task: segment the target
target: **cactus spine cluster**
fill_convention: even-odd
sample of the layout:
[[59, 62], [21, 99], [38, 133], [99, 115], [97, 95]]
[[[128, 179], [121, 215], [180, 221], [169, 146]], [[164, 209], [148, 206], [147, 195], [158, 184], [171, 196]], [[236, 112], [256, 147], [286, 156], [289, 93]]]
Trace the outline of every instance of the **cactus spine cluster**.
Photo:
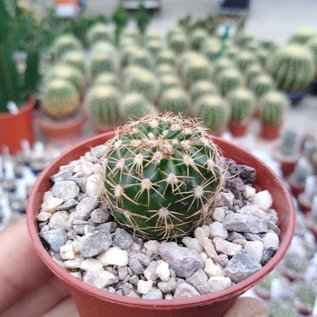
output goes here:
[[90, 28], [87, 33], [87, 42], [89, 46], [91, 46], [98, 42], [108, 42], [112, 43], [114, 39], [113, 34], [109, 27], [105, 24], [101, 23], [97, 23], [90, 27]]
[[41, 103], [41, 107], [45, 113], [46, 113], [51, 117], [57, 119], [61, 119], [69, 116], [75, 113], [79, 107], [80, 101], [79, 95], [76, 89], [73, 84], [65, 80], [61, 79], [54, 79], [46, 84], [43, 90], [42, 98]]
[[190, 92], [191, 94], [192, 100], [193, 102], [197, 101], [200, 97], [211, 94], [217, 94], [217, 90], [214, 84], [209, 81], [207, 81], [201, 80], [203, 81], [198, 81], [192, 85]]
[[225, 96], [231, 91], [241, 86], [242, 84], [242, 79], [241, 75], [239, 71], [233, 68], [231, 69], [227, 69], [220, 73], [218, 77], [218, 83], [219, 89], [222, 95]]
[[213, 210], [218, 199], [223, 177], [223, 169], [220, 156], [216, 146], [208, 136], [207, 131], [200, 126], [192, 119], [166, 114], [158, 116], [150, 116], [128, 123], [120, 129], [114, 138], [107, 143], [107, 150], [105, 154], [105, 196], [114, 217], [127, 230], [141, 237], [148, 239], [176, 239], [189, 234], [197, 227], [203, 223]]
[[313, 55], [309, 49], [305, 47], [294, 44], [289, 44], [275, 52], [268, 61], [267, 66], [269, 72], [275, 81], [277, 87], [281, 90], [289, 92], [298, 92], [305, 91], [315, 76], [315, 67]]
[[278, 125], [282, 123], [288, 109], [289, 103], [288, 99], [281, 93], [275, 91], [271, 91], [266, 94], [261, 98], [260, 103], [260, 108], [261, 120], [263, 124], [270, 125]]

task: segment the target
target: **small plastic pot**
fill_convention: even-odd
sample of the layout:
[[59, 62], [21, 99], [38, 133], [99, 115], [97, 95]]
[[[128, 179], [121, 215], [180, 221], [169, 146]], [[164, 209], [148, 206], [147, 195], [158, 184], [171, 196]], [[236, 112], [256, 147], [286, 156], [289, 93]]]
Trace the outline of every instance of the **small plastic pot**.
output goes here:
[[308, 95], [309, 93], [308, 91], [304, 91], [302, 92], [285, 92], [285, 93], [291, 102], [292, 106], [297, 106], [304, 98], [304, 97]]
[[293, 175], [290, 175], [287, 179], [287, 181], [290, 187], [292, 192], [296, 198], [302, 193], [304, 192], [305, 187], [297, 182], [296, 181]]
[[279, 125], [271, 125], [263, 123], [261, 123], [261, 137], [264, 139], [272, 141], [278, 138], [280, 134], [281, 127], [280, 123]]
[[33, 117], [32, 112], [36, 101], [34, 97], [29, 97], [27, 101], [24, 106], [20, 109], [19, 113], [15, 114], [6, 113], [0, 114], [0, 151], [3, 146], [8, 146], [10, 153], [14, 154], [21, 151], [21, 140], [27, 140], [31, 146], [34, 142], [33, 121]]
[[218, 292], [186, 299], [168, 300], [149, 300], [138, 298], [131, 298], [110, 293], [96, 288], [73, 277], [65, 270], [57, 265], [43, 246], [40, 240], [36, 218], [45, 192], [51, 188], [50, 176], [58, 172], [59, 167], [79, 158], [93, 147], [102, 144], [114, 136], [113, 131], [92, 138], [72, 148], [56, 159], [41, 173], [31, 192], [27, 208], [27, 220], [29, 232], [35, 249], [42, 260], [48, 267], [64, 284], [69, 290], [82, 317], [160, 317], [185, 317], [219, 317], [224, 315], [234, 303], [237, 297], [252, 287], [274, 269], [283, 258], [292, 239], [295, 223], [295, 210], [290, 195], [274, 172], [256, 157], [229, 142], [217, 137], [212, 137], [221, 150], [224, 156], [235, 160], [239, 163], [254, 167], [257, 171], [257, 179], [256, 186], [258, 190], [266, 189], [271, 192], [273, 200], [273, 206], [279, 214], [279, 227], [281, 231], [279, 248], [273, 257], [262, 269], [251, 276], [227, 289]]
[[232, 136], [237, 137], [243, 137], [246, 133], [247, 129], [247, 125], [245, 124], [238, 124], [230, 123], [229, 126], [229, 130], [232, 135]]
[[300, 209], [304, 214], [306, 214], [310, 213], [311, 209], [311, 204], [307, 199], [304, 193], [302, 193], [297, 197], [298, 199], [298, 201]]
[[282, 154], [278, 147], [277, 147], [273, 149], [273, 153], [272, 154], [274, 159], [278, 161], [279, 162], [280, 168], [284, 176], [286, 177], [290, 175], [294, 172], [296, 165], [298, 161], [298, 155], [288, 156]]

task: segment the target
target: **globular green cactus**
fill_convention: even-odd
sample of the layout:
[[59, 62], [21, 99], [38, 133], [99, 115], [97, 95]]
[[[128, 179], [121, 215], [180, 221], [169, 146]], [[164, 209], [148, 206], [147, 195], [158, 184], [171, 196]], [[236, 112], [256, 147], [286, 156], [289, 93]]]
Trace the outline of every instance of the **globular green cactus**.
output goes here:
[[249, 120], [253, 113], [255, 105], [255, 99], [253, 94], [250, 90], [243, 88], [239, 88], [230, 92], [227, 99], [230, 110], [230, 122], [237, 124], [245, 125]]
[[313, 79], [315, 75], [315, 67], [313, 55], [309, 49], [303, 46], [293, 44], [289, 44], [276, 51], [267, 62], [267, 68], [277, 85], [278, 89], [289, 92], [301, 92], [306, 90]]
[[232, 44], [225, 47], [224, 50], [223, 55], [222, 53], [223, 58], [226, 58], [230, 60], [231, 61], [236, 61], [238, 54], [240, 49], [236, 46]]
[[118, 47], [120, 50], [120, 51], [125, 49], [126, 48], [131, 46], [138, 47], [138, 43], [132, 38], [126, 37], [128, 38], [123, 38], [121, 37], [119, 42]]
[[225, 57], [221, 57], [214, 63], [213, 68], [213, 75], [216, 79], [218, 77], [220, 73], [227, 69], [231, 69], [235, 67], [235, 65], [231, 58]]
[[202, 53], [203, 51], [204, 56], [206, 56], [209, 61], [212, 62], [216, 60], [220, 56], [221, 52], [221, 43], [218, 38], [214, 37], [209, 37], [211, 38], [207, 38], [202, 48]]
[[122, 48], [120, 52], [120, 56], [121, 64], [122, 67], [126, 67], [129, 63], [131, 58], [139, 48], [134, 44], [132, 45], [128, 45]]
[[159, 116], [149, 116], [129, 123], [123, 126], [113, 139], [107, 143], [107, 150], [104, 155], [105, 177], [105, 198], [116, 221], [129, 231], [145, 239], [177, 239], [191, 233], [209, 217], [219, 199], [219, 193], [223, 180], [223, 172], [222, 159], [215, 144], [208, 136], [207, 131], [192, 119], [168, 114], [163, 114]]
[[79, 107], [80, 103], [80, 99], [79, 94], [73, 84], [68, 81], [61, 79], [54, 79], [51, 81], [47, 82], [43, 88], [42, 96], [41, 101], [41, 107], [44, 112], [51, 117], [57, 119], [61, 119], [69, 116], [75, 113]]
[[137, 29], [129, 27], [127, 27], [122, 30], [120, 41], [123, 41], [127, 39], [131, 39], [135, 41], [135, 42], [139, 42], [140, 40], [140, 35]]
[[153, 102], [157, 99], [159, 88], [158, 81], [153, 73], [141, 67], [136, 66], [132, 66], [127, 68], [126, 75], [126, 79], [124, 84], [127, 92], [131, 92], [133, 91], [138, 92], [146, 97], [149, 101]]
[[152, 41], [152, 40], [156, 41], [160, 41], [160, 36], [157, 32], [151, 31], [147, 31], [145, 35], [145, 42]]
[[237, 56], [237, 64], [239, 68], [242, 72], [246, 71], [250, 66], [256, 63], [256, 56], [251, 52], [247, 50], [243, 50], [239, 52]]
[[175, 33], [168, 37], [168, 46], [176, 55], [181, 54], [185, 52], [188, 47], [188, 44], [186, 36], [183, 32], [179, 32], [181, 33]]
[[112, 86], [108, 86], [96, 85], [91, 88], [88, 92], [85, 101], [85, 109], [89, 118], [97, 129], [104, 130], [112, 128], [120, 124], [119, 104], [120, 102], [120, 92], [116, 88]]
[[239, 46], [243, 48], [247, 47], [249, 45], [255, 41], [254, 36], [251, 34], [246, 32], [242, 32], [238, 34], [235, 40], [238, 45]]
[[53, 55], [56, 59], [60, 59], [63, 55], [64, 54], [69, 51], [78, 51], [82, 50], [82, 47], [80, 41], [74, 36], [70, 34], [67, 34], [57, 37], [52, 46], [52, 51]]
[[317, 34], [315, 29], [309, 28], [302, 28], [297, 31], [290, 37], [289, 42], [291, 43], [295, 43], [300, 45], [304, 45], [308, 43], [310, 39], [316, 38]]
[[144, 96], [136, 92], [133, 92], [128, 94], [121, 100], [120, 107], [120, 111], [122, 118], [126, 121], [132, 118], [133, 119], [140, 118], [146, 115], [155, 114], [157, 113], [156, 109], [154, 108]]
[[299, 152], [298, 147], [298, 135], [295, 131], [291, 130], [287, 130], [282, 134], [281, 141], [281, 142], [279, 146], [279, 151], [283, 156], [288, 157], [294, 157], [298, 156]]
[[316, 77], [317, 69], [317, 37], [314, 37], [314, 38], [308, 41], [307, 46], [311, 51], [313, 55], [314, 59], [315, 67], [315, 71], [316, 71], [315, 75]]
[[246, 70], [244, 74], [245, 76], [246, 82], [249, 84], [258, 76], [264, 73], [264, 71], [261, 65], [257, 63], [250, 65], [250, 67]]
[[274, 300], [269, 306], [269, 308], [270, 316], [275, 317], [298, 317], [298, 315], [297, 311], [293, 305], [293, 304], [284, 300], [278, 301]]
[[175, 67], [174, 67], [169, 64], [161, 64], [156, 67], [156, 72], [158, 76], [161, 76], [171, 74], [175, 75], [176, 72]]
[[218, 77], [218, 86], [220, 91], [223, 96], [225, 96], [231, 91], [241, 86], [242, 86], [242, 77], [240, 73], [237, 69], [232, 68], [228, 68], [220, 73]]
[[213, 133], [218, 134], [222, 132], [225, 128], [227, 124], [229, 117], [229, 107], [221, 96], [215, 95], [207, 95], [198, 99], [194, 107], [194, 115], [200, 119], [201, 119], [205, 126], [213, 132]]
[[62, 55], [61, 62], [65, 64], [68, 64], [76, 68], [81, 71], [84, 76], [86, 72], [86, 66], [87, 68], [85, 57], [82, 51], [69, 51]]
[[300, 301], [302, 304], [306, 305], [312, 309], [314, 305], [315, 300], [317, 295], [316, 290], [314, 290], [313, 285], [310, 284], [305, 282], [300, 282], [302, 283], [297, 284], [295, 288], [295, 292], [296, 300]]
[[299, 159], [296, 165], [293, 175], [294, 175], [294, 179], [297, 184], [303, 187], [305, 186], [306, 181], [307, 177], [313, 173], [313, 169], [312, 166], [308, 160], [304, 157], [303, 157]]
[[264, 73], [262, 73], [256, 77], [251, 81], [250, 82], [250, 88], [255, 94], [258, 98], [259, 98], [268, 92], [274, 90], [275, 87], [274, 82], [270, 76]]
[[186, 114], [188, 114], [190, 110], [190, 99], [186, 92], [180, 87], [173, 87], [162, 92], [162, 94], [159, 101], [159, 109], [164, 112], [165, 111], [169, 111], [174, 113], [175, 114], [181, 113]]
[[161, 51], [162, 49], [162, 44], [160, 40], [150, 40], [146, 42], [146, 49], [150, 52], [151, 56], [155, 59]]
[[173, 36], [174, 37], [176, 35], [180, 35], [178, 34], [185, 35], [186, 37], [186, 33], [184, 29], [184, 28], [179, 25], [176, 25], [170, 29], [167, 33], [166, 38], [168, 44]]
[[103, 53], [109, 55], [110, 55], [113, 57], [117, 57], [118, 53], [116, 47], [110, 43], [106, 42], [98, 42], [92, 46], [91, 49], [91, 55], [94, 55], [99, 53]]
[[181, 85], [178, 77], [174, 74], [167, 74], [159, 77], [160, 95], [166, 90], [170, 88], [176, 87], [180, 87]]
[[273, 53], [278, 47], [278, 46], [275, 41], [274, 41], [271, 39], [263, 39], [265, 40], [261, 40], [259, 43], [260, 48], [261, 48], [269, 52]]
[[205, 29], [201, 28], [197, 28], [193, 30], [190, 36], [190, 43], [191, 49], [198, 51], [201, 51], [205, 42], [208, 37], [208, 33]]
[[193, 84], [190, 90], [191, 96], [193, 102], [197, 101], [200, 97], [211, 94], [218, 94], [216, 86], [210, 81], [200, 80], [202, 81], [197, 81], [197, 82]]
[[289, 102], [288, 98], [281, 93], [276, 91], [271, 91], [266, 94], [261, 98], [260, 103], [260, 114], [262, 123], [269, 125], [278, 125], [282, 123], [286, 115], [289, 106]]
[[268, 51], [263, 49], [259, 49], [256, 55], [256, 58], [259, 63], [265, 68], [266, 68], [266, 65], [268, 60], [272, 53]]
[[135, 48], [131, 53], [129, 57], [128, 55], [127, 61], [127, 65], [135, 65], [146, 68], [147, 69], [151, 69], [153, 66], [153, 61], [151, 57], [151, 56], [147, 50], [140, 48]]
[[100, 73], [95, 79], [93, 83], [95, 84], [93, 85], [101, 85], [119, 87], [118, 79], [117, 78], [114, 74], [110, 73]]
[[171, 66], [175, 66], [176, 62], [176, 60], [175, 55], [173, 51], [168, 49], [164, 49], [158, 54], [156, 63], [159, 65], [162, 64], [170, 64]]
[[99, 42], [106, 42], [113, 43], [114, 39], [114, 36], [112, 31], [108, 25], [103, 23], [97, 23], [93, 25], [92, 25], [87, 32], [87, 42], [89, 46], [91, 46]]

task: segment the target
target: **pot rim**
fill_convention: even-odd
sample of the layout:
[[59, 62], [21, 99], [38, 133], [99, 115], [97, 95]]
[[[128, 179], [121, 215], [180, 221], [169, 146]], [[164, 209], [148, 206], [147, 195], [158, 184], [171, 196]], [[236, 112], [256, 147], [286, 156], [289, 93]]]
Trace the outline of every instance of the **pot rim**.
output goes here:
[[0, 120], [4, 120], [11, 119], [17, 117], [22, 116], [26, 113], [33, 110], [34, 106], [35, 106], [36, 100], [33, 96], [29, 96], [26, 100], [22, 107], [20, 108], [18, 113], [14, 114], [8, 112], [2, 113], [0, 113]]
[[258, 158], [230, 142], [214, 136], [212, 138], [228, 145], [234, 149], [241, 151], [248, 155], [252, 160], [260, 163], [274, 179], [274, 181], [283, 193], [285, 200], [289, 206], [289, 223], [288, 227], [276, 253], [272, 258], [262, 269], [240, 282], [226, 289], [212, 293], [197, 296], [185, 299], [161, 300], [151, 300], [139, 298], [132, 298], [121, 295], [110, 293], [104, 290], [99, 289], [72, 276], [64, 269], [58, 265], [44, 248], [40, 240], [33, 211], [33, 202], [38, 195], [39, 190], [43, 183], [47, 182], [47, 173], [56, 165], [60, 165], [59, 161], [72, 152], [77, 151], [83, 147], [89, 147], [89, 144], [100, 139], [107, 140], [115, 134], [111, 131], [88, 139], [76, 145], [51, 162], [40, 175], [33, 187], [27, 206], [27, 213], [26, 217], [29, 233], [35, 249], [42, 260], [49, 268], [53, 273], [66, 283], [72, 285], [72, 287], [89, 294], [99, 299], [126, 306], [137, 306], [146, 309], [156, 309], [160, 310], [175, 309], [182, 307], [189, 307], [205, 305], [221, 301], [239, 295], [250, 288], [275, 268], [279, 263], [285, 254], [291, 241], [295, 226], [295, 210], [290, 195], [276, 174], [265, 163], [261, 162]]

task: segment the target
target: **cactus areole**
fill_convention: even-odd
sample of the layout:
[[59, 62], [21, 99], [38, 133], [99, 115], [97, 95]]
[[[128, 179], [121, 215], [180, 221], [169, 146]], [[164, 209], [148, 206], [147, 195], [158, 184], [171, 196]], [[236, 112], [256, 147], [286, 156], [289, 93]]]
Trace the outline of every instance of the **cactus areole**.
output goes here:
[[125, 125], [117, 132], [115, 137], [107, 143], [107, 150], [104, 157], [105, 171], [105, 196], [114, 217], [124, 228], [138, 236], [148, 239], [175, 239], [189, 234], [209, 217], [218, 201], [223, 172], [222, 159], [215, 144], [208, 136], [208, 130], [204, 129], [195, 120], [173, 115], [166, 113], [159, 116], [148, 116], [136, 121], [132, 121]]

